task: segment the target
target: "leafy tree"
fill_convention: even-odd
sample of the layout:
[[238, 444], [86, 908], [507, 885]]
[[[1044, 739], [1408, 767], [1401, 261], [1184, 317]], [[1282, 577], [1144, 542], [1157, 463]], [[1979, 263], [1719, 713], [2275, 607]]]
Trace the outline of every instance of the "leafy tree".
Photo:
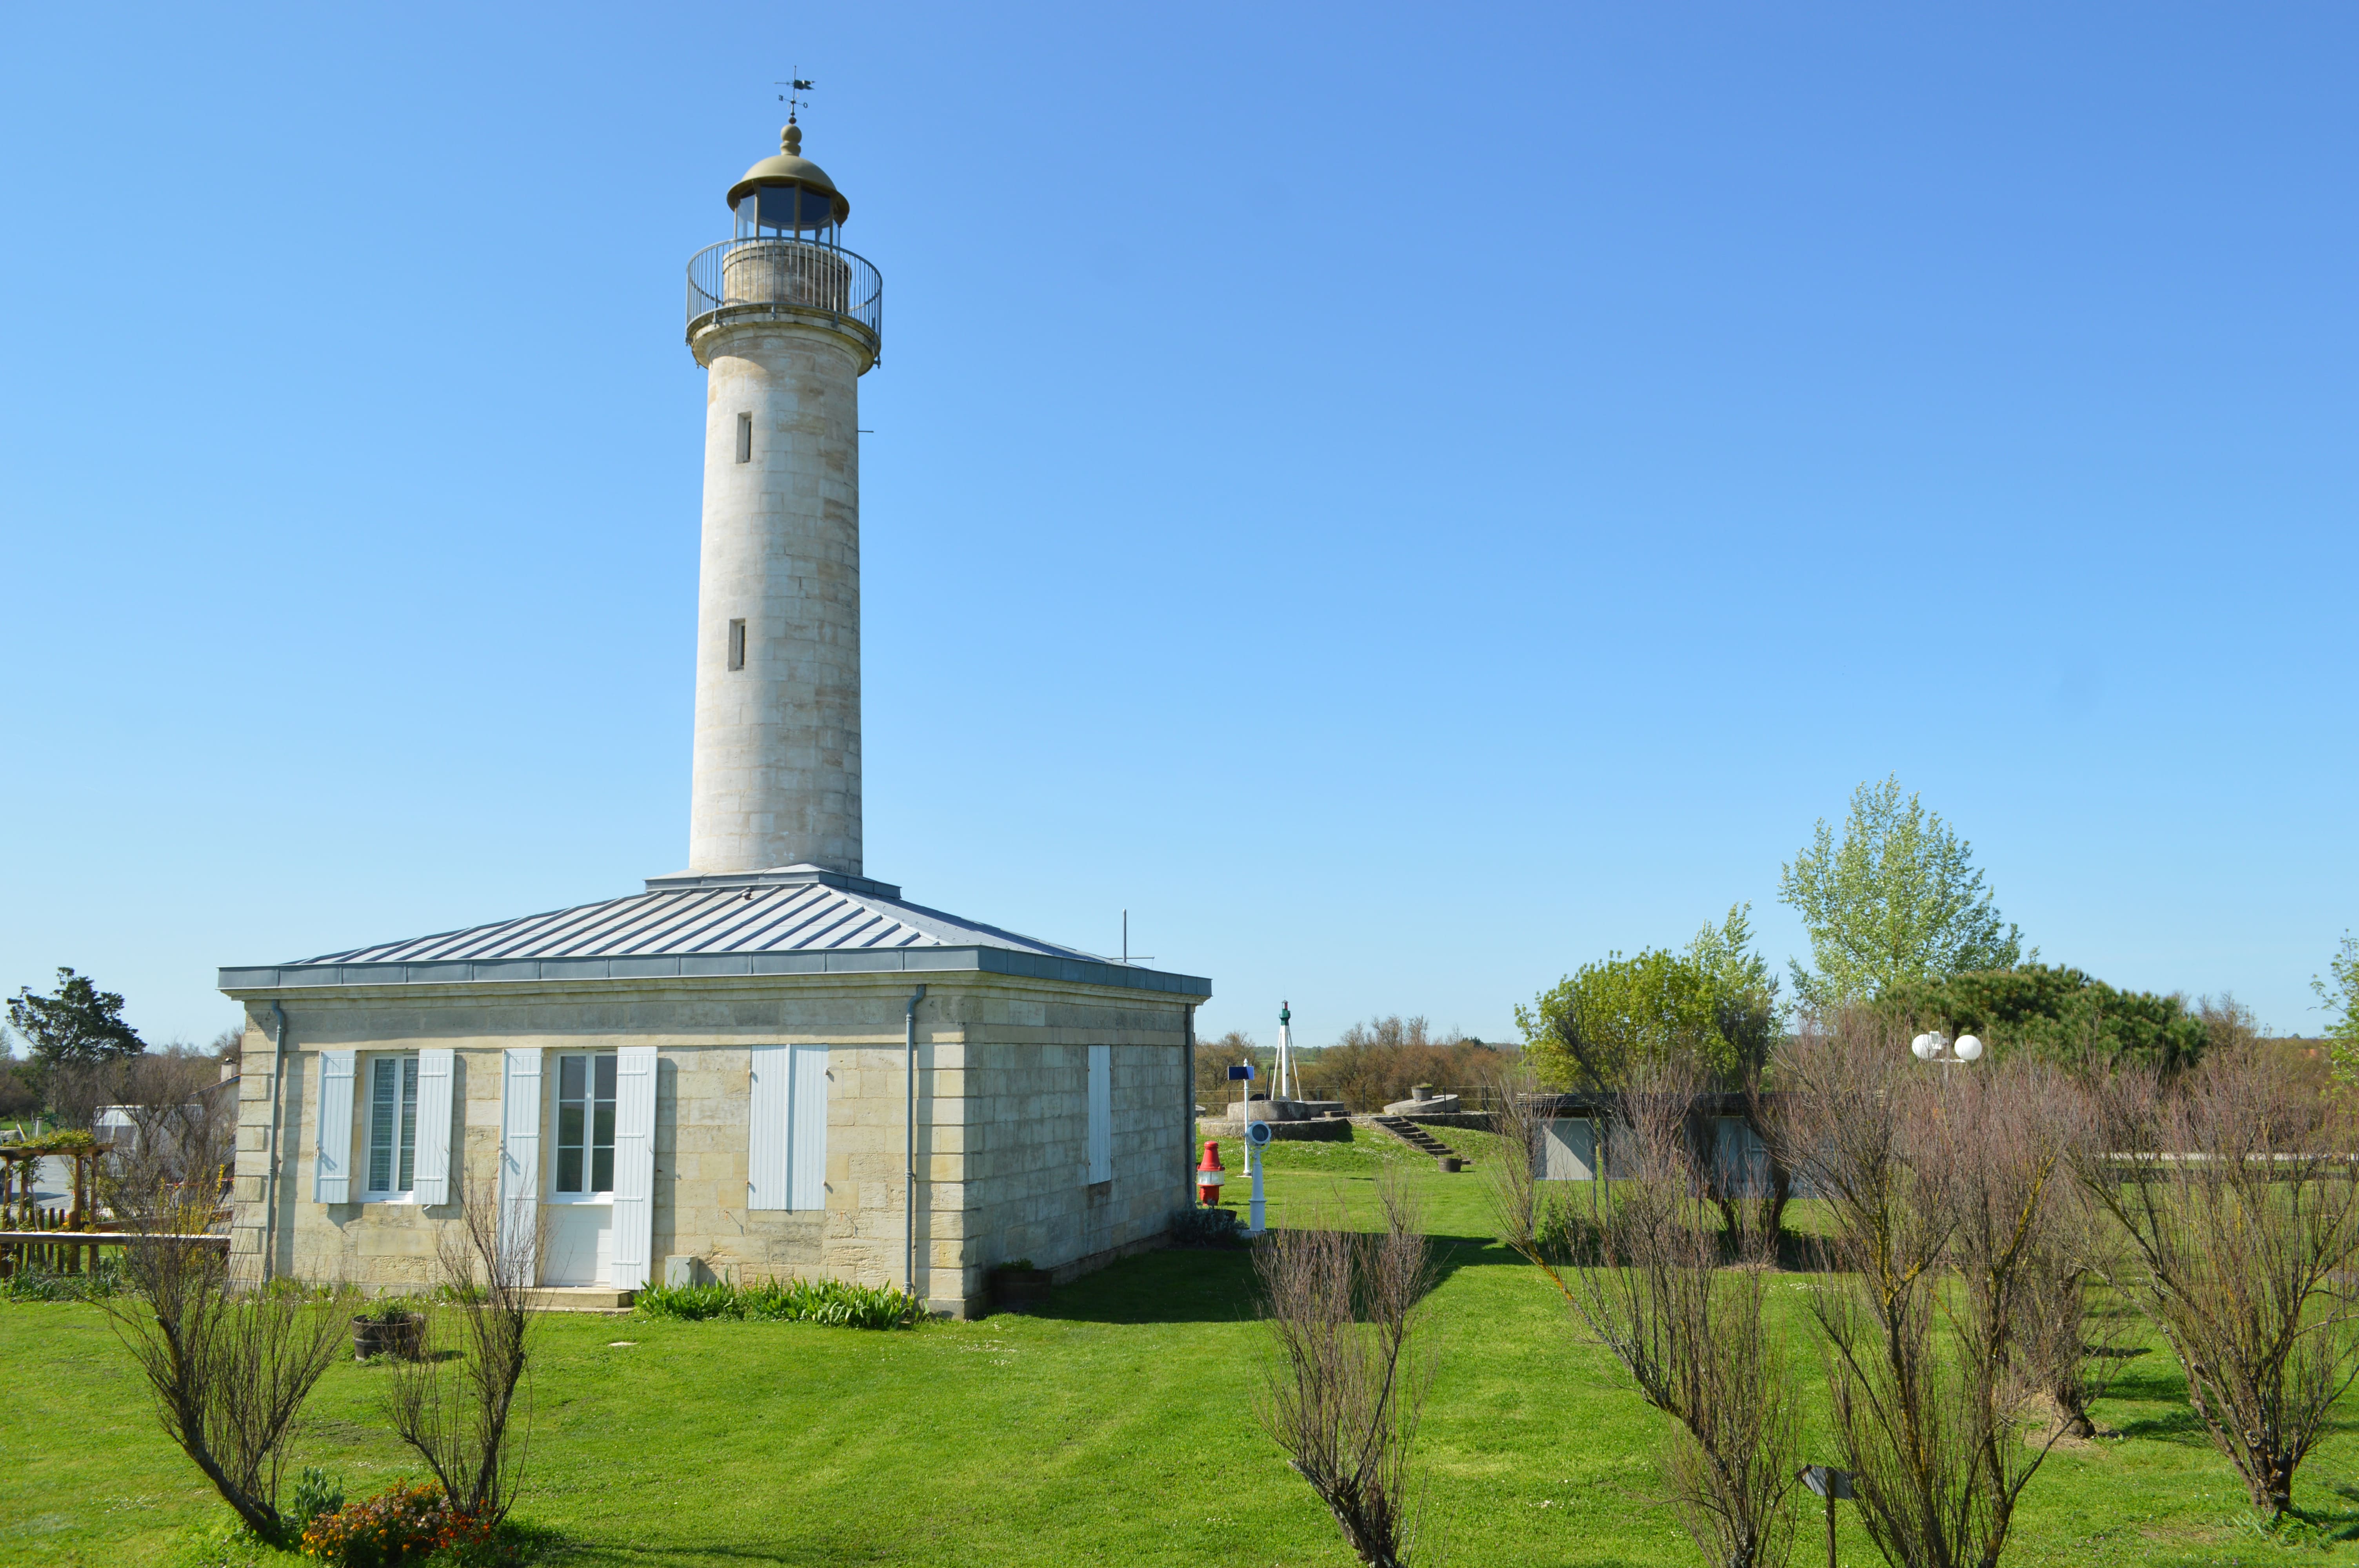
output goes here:
[[[1251, 1035], [1233, 1029], [1215, 1040], [1198, 1039], [1195, 1056], [1195, 1095], [1212, 1115], [1223, 1114], [1222, 1106], [1237, 1098], [1238, 1085], [1226, 1077], [1229, 1067], [1255, 1063], [1260, 1059]], [[1256, 1082], [1252, 1087], [1258, 1089], [1266, 1087]]]
[[1854, 790], [1840, 844], [1823, 817], [1817, 824], [1814, 841], [1781, 870], [1780, 897], [1799, 914], [1812, 946], [1813, 970], [1791, 965], [1798, 1000], [1815, 1009], [1874, 999], [1892, 985], [1968, 971], [2012, 968], [2022, 959], [2019, 928], [2003, 922], [1971, 860], [1971, 846], [1890, 776], [1881, 784], [1863, 783]]
[[1576, 1089], [1615, 1090], [1624, 1087], [1634, 1071], [1649, 1065], [1685, 1065], [1700, 1071], [1717, 1085], [1734, 1087], [1746, 1080], [1746, 1063], [1722, 1029], [1722, 1004], [1730, 999], [1713, 975], [1690, 959], [1663, 949], [1649, 949], [1628, 958], [1614, 953], [1604, 961], [1585, 966], [1516, 1013], [1525, 1037], [1525, 1060], [1540, 1083]]
[[44, 1103], [38, 1064], [0, 1057], [0, 1118], [14, 1118], [38, 1112]]
[[59, 985], [52, 996], [37, 996], [26, 986], [7, 1004], [8, 1023], [30, 1044], [35, 1057], [48, 1066], [87, 1064], [145, 1052], [145, 1044], [120, 1015], [125, 1000], [120, 994], [98, 991], [91, 979], [66, 967], [58, 971]]
[[2359, 939], [2347, 931], [2329, 966], [2330, 979], [2313, 976], [2312, 987], [2329, 1018], [2327, 1035], [2337, 1076], [2348, 1081], [2359, 1080]]
[[1753, 950], [1748, 903], [1732, 905], [1726, 920], [1717, 926], [1708, 921], [1690, 945], [1687, 959], [1712, 979], [1715, 987], [1715, 1022], [1734, 1058], [1732, 1087], [1757, 1088], [1759, 1076], [1780, 1040], [1778, 985], [1765, 957]]
[[2133, 1065], [2173, 1074], [2193, 1065], [2206, 1048], [2211, 1026], [2180, 997], [2119, 990], [2072, 968], [2029, 963], [2010, 969], [1964, 972], [1937, 979], [1899, 981], [1884, 991], [1873, 1008], [1897, 1030], [1937, 1027], [1952, 1035], [1970, 1032], [1984, 1039], [1995, 1060], [2023, 1055], [2068, 1071], [2082, 1072]]
[[1732, 905], [1725, 921], [1717, 925], [1708, 921], [1690, 943], [1685, 957], [1731, 993], [1756, 993], [1773, 1001], [1780, 982], [1771, 974], [1767, 959], [1753, 950], [1748, 902]]

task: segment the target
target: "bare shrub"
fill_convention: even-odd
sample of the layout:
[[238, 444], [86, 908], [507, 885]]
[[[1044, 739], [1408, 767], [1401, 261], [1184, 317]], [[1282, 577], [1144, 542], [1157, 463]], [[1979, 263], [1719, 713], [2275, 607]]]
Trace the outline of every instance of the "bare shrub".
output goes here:
[[77, 1080], [77, 1093], [102, 1095], [98, 1104], [118, 1109], [132, 1124], [128, 1139], [117, 1133], [100, 1184], [102, 1200], [118, 1211], [157, 1195], [166, 1195], [177, 1206], [211, 1214], [234, 1158], [235, 1089], [220, 1077], [218, 1059], [175, 1045], [158, 1052], [58, 1068], [60, 1078]]
[[130, 1350], [149, 1384], [162, 1427], [247, 1526], [274, 1541], [286, 1533], [276, 1502], [288, 1449], [310, 1393], [342, 1348], [350, 1298], [342, 1291], [306, 1291], [234, 1279], [219, 1241], [168, 1228], [177, 1205], [168, 1193], [136, 1206], [143, 1240], [127, 1248], [124, 1273], [129, 1294], [101, 1300], [117, 1336]]
[[1487, 1082], [1514, 1059], [1510, 1052], [1430, 1026], [1426, 1018], [1393, 1015], [1350, 1025], [1333, 1044], [1302, 1056], [1304, 1080], [1317, 1088], [1320, 1098], [1343, 1100], [1351, 1110], [1371, 1112], [1408, 1097], [1416, 1085], [1459, 1086]]
[[[1888, 1023], [1852, 1011], [1827, 1027], [1807, 1024], [1786, 1062], [1788, 1145], [1832, 1214], [1834, 1281], [1814, 1295], [1813, 1311], [1825, 1337], [1835, 1433], [1854, 1480], [1863, 1521], [1887, 1561], [1940, 1567], [1995, 1563], [2006, 1541], [2022, 1491], [2061, 1434], [2060, 1423], [2028, 1444], [2023, 1433], [2039, 1400], [2059, 1379], [2058, 1346], [2070, 1343], [2073, 1376], [2082, 1377], [2079, 1297], [2053, 1271], [2071, 1249], [2057, 1218], [2075, 1130], [2062, 1085], [2027, 1063], [1938, 1070], [1916, 1064]], [[2040, 1313], [2072, 1316], [2069, 1342], [2060, 1327], [2036, 1327]]]
[[386, 1397], [386, 1414], [397, 1435], [424, 1459], [456, 1509], [486, 1525], [505, 1519], [520, 1483], [527, 1444], [518, 1400], [536, 1320], [527, 1304], [537, 1274], [541, 1237], [535, 1223], [503, 1224], [495, 1184], [483, 1180], [465, 1185], [456, 1225], [445, 1227], [438, 1238], [438, 1261], [446, 1300], [431, 1307], [426, 1355], [415, 1362], [396, 1362]]
[[2078, 1162], [2084, 1190], [2118, 1222], [2135, 1264], [2115, 1278], [2162, 1333], [2186, 1372], [2191, 1403], [2217, 1445], [2244, 1478], [2253, 1505], [2275, 1517], [2288, 1509], [2294, 1473], [2323, 1431], [2332, 1406], [2359, 1373], [2359, 1303], [2350, 1292], [2350, 1273], [2359, 1262], [2359, 1184], [2354, 1184], [2354, 1126], [2339, 1102], [2303, 1090], [2280, 1059], [2250, 1040], [2211, 1052], [2201, 1067], [2168, 1087], [2148, 1078], [2119, 1077], [2104, 1087], [2105, 1144]]
[[[2126, 1314], [2100, 1318], [2093, 1314], [2090, 1290], [2120, 1274], [2121, 1237], [2109, 1216], [2075, 1183], [2069, 1183], [2048, 1195], [2051, 1206], [2031, 1239], [2024, 1298], [2017, 1309], [2017, 1330], [2027, 1365], [2037, 1375], [2064, 1437], [2085, 1439], [2100, 1435], [2091, 1408], [2118, 1370], [2127, 1335]], [[2068, 1123], [2069, 1158], [2076, 1168], [2094, 1131], [2086, 1117], [2075, 1117]], [[2067, 1108], [2078, 1109], [2082, 1103], [2077, 1091]]]
[[1433, 1262], [1418, 1206], [1405, 1185], [1391, 1177], [1377, 1184], [1386, 1228], [1375, 1236], [1343, 1230], [1342, 1212], [1314, 1215], [1314, 1228], [1272, 1230], [1256, 1249], [1256, 1263], [1277, 1353], [1256, 1403], [1263, 1425], [1332, 1514], [1349, 1547], [1371, 1568], [1405, 1568], [1415, 1544], [1412, 1446], [1436, 1362], [1418, 1307], [1434, 1282]]
[[1238, 1097], [1238, 1090], [1253, 1087], [1228, 1078], [1229, 1068], [1258, 1062], [1258, 1050], [1250, 1035], [1233, 1029], [1216, 1039], [1198, 1039], [1194, 1054], [1195, 1070], [1194, 1092], [1198, 1101], [1214, 1114], [1221, 1114], [1225, 1103]]
[[[1617, 1100], [1614, 1117], [1614, 1181], [1585, 1227], [1563, 1225], [1537, 1189], [1540, 1098], [1503, 1087], [1498, 1130], [1527, 1158], [1495, 1161], [1494, 1205], [1503, 1237], [1556, 1287], [1589, 1334], [1619, 1360], [1648, 1403], [1672, 1419], [1664, 1470], [1675, 1509], [1701, 1553], [1717, 1568], [1764, 1568], [1788, 1560], [1796, 1525], [1786, 1501], [1795, 1484], [1800, 1430], [1782, 1339], [1766, 1322], [1775, 1236], [1745, 1223], [1753, 1211], [1740, 1206], [1724, 1230], [1706, 1144], [1701, 1156], [1694, 1130], [1701, 1097], [1692, 1077], [1662, 1068], [1641, 1068]], [[1585, 1257], [1573, 1257], [1558, 1237], [1583, 1237]]]

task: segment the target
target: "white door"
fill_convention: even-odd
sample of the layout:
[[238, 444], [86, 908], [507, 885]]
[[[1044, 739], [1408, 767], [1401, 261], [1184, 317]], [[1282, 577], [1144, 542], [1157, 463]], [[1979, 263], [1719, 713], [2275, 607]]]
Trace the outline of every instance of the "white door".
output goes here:
[[614, 1167], [617, 1058], [614, 1052], [558, 1054], [553, 1075], [545, 1074], [553, 1108], [554, 1148], [549, 1168], [549, 1188], [541, 1205], [548, 1217], [541, 1280], [551, 1285], [600, 1286], [609, 1284], [615, 1247]]
[[549, 1204], [545, 1210], [549, 1217], [541, 1276], [544, 1283], [558, 1286], [603, 1286], [608, 1282], [614, 1241], [613, 1207], [607, 1203]]

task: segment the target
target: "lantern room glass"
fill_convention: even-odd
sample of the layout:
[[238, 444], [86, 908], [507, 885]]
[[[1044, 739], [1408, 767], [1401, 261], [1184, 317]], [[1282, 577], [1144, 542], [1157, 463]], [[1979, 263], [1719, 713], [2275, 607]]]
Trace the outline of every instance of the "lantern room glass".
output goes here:
[[832, 247], [840, 243], [840, 228], [835, 217], [835, 198], [830, 193], [794, 183], [768, 183], [745, 193], [735, 204], [735, 237], [743, 240], [767, 237], [803, 239]]

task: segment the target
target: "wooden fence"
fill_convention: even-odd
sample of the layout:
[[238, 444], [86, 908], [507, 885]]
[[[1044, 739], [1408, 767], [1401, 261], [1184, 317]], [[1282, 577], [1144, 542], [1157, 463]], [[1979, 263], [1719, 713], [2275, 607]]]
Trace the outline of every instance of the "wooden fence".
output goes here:
[[86, 1231], [71, 1227], [68, 1210], [27, 1208], [9, 1217], [26, 1228], [0, 1229], [0, 1280], [27, 1270], [53, 1275], [77, 1275], [90, 1272], [102, 1249], [177, 1241], [226, 1250], [230, 1239], [225, 1236], [179, 1236], [120, 1231]]

